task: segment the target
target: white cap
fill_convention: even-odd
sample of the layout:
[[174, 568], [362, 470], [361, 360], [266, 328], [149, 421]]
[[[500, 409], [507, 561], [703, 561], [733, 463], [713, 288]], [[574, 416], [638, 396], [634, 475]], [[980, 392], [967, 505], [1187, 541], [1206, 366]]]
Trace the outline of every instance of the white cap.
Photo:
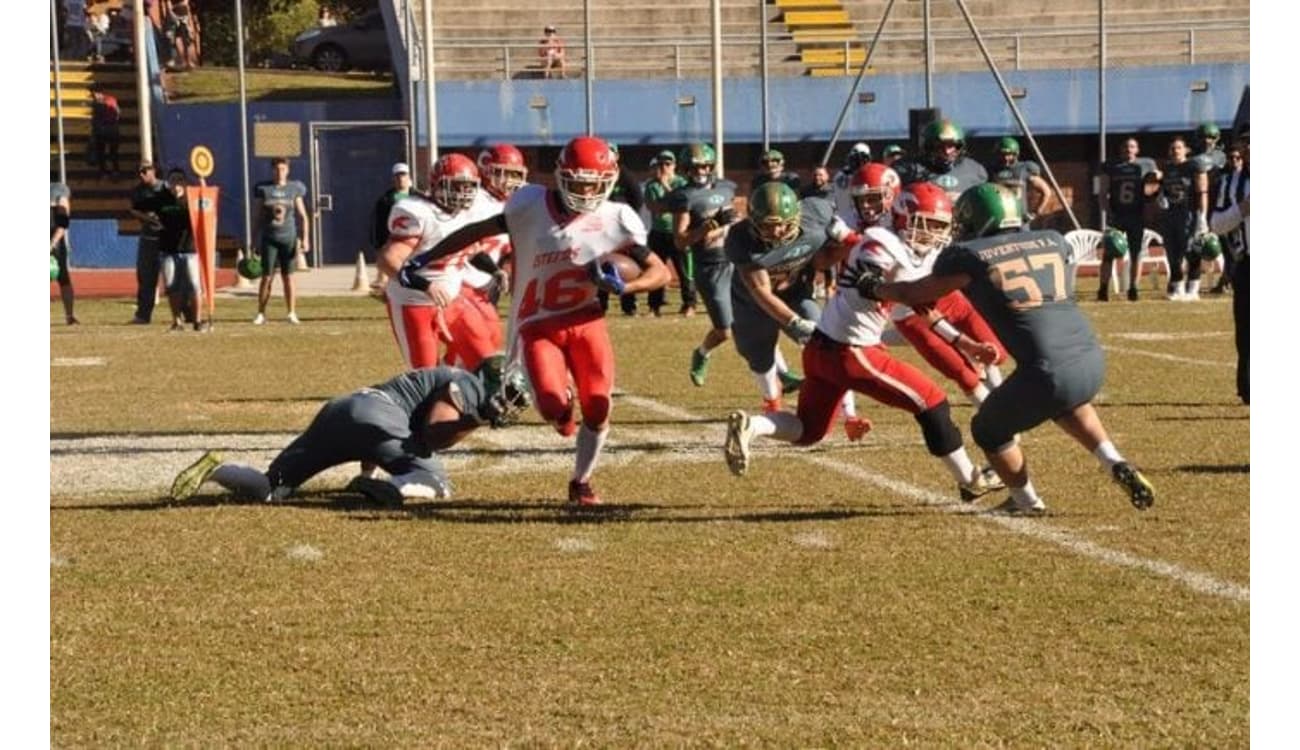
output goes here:
[[394, 164], [392, 168], [392, 175], [405, 174], [410, 174], [409, 166], [405, 163], [398, 162]]
[[866, 154], [869, 156], [871, 153], [870, 147], [864, 142], [858, 142], [851, 148], [851, 152], [858, 152]]

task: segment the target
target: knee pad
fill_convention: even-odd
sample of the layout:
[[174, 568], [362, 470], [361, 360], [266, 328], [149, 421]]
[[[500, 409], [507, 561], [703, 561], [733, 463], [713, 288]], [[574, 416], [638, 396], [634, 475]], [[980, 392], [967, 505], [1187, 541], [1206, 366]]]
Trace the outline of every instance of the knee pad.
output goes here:
[[962, 446], [961, 434], [951, 420], [949, 403], [945, 400], [937, 405], [916, 415], [915, 418], [920, 426], [927, 448], [932, 456], [943, 456], [948, 455]]
[[1015, 434], [996, 424], [987, 411], [981, 409], [974, 417], [971, 424], [971, 434], [974, 441], [983, 451], [990, 453], [997, 453], [1013, 442], [1015, 438]]

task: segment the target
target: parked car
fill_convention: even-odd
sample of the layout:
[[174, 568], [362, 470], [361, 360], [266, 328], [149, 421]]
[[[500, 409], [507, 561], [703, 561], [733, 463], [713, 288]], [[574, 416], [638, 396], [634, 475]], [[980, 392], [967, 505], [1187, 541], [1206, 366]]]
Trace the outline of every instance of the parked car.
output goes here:
[[383, 16], [379, 10], [372, 10], [361, 15], [345, 25], [324, 28], [316, 27], [303, 32], [295, 38], [290, 48], [295, 62], [308, 64], [322, 71], [334, 72], [355, 69], [381, 70], [391, 68], [391, 59]]

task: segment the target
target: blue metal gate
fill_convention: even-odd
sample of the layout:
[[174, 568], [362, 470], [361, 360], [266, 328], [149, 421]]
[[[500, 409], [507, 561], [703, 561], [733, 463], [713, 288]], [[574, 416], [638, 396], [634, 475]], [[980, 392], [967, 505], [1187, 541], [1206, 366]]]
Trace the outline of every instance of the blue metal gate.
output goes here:
[[375, 123], [312, 123], [312, 180], [311, 193], [314, 197], [314, 257], [316, 265], [355, 263], [358, 251], [368, 249], [371, 211], [377, 199], [391, 185], [391, 166], [398, 161], [411, 161], [407, 151], [407, 125], [400, 122], [379, 122]]

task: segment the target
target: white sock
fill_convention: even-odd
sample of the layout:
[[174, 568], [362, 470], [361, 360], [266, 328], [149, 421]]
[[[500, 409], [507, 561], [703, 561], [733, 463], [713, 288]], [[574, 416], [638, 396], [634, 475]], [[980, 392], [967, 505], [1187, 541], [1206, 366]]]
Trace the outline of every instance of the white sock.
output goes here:
[[1194, 296], [1199, 295], [1199, 291], [1201, 284], [1200, 279], [1188, 282], [1187, 295]]
[[967, 453], [962, 446], [947, 455], [939, 457], [941, 461], [959, 484], [965, 484], [971, 482], [977, 472]]
[[269, 480], [264, 473], [250, 466], [239, 464], [223, 463], [211, 474], [211, 479], [240, 498], [258, 500], [266, 500], [271, 492]]
[[774, 350], [774, 360], [777, 373], [784, 373], [789, 372], [789, 367], [778, 345]]
[[1003, 376], [999, 367], [994, 364], [989, 364], [985, 366], [985, 374], [984, 381], [987, 385], [989, 390], [995, 389], [1003, 383]]
[[796, 414], [788, 411], [776, 411], [751, 417], [751, 423], [757, 435], [769, 436], [775, 439], [793, 443], [801, 438], [803, 430], [803, 425]]
[[1041, 500], [1033, 486], [1032, 481], [1027, 481], [1023, 488], [1009, 488], [1012, 496], [1017, 505], [1023, 506], [1035, 504]]
[[856, 405], [854, 396], [854, 392], [850, 390], [845, 392], [840, 404], [841, 414], [845, 420], [856, 418]]
[[696, 350], [704, 359], [708, 359], [711, 355], [712, 348], [706, 348], [702, 343]]
[[971, 403], [978, 409], [987, 398], [989, 390], [983, 382], [977, 382], [974, 388], [966, 394]]
[[782, 395], [782, 387], [776, 373], [777, 371], [775, 364], [769, 370], [763, 373], [751, 373], [758, 384], [762, 398], [766, 401], [774, 399], [779, 399]]
[[589, 481], [597, 463], [599, 456], [609, 432], [608, 426], [598, 432], [591, 430], [585, 423], [580, 426], [576, 440], [576, 453], [573, 479], [580, 482]]
[[1093, 452], [1094, 456], [1100, 461], [1103, 469], [1109, 472], [1114, 465], [1126, 461], [1111, 441], [1108, 440], [1101, 443]]

